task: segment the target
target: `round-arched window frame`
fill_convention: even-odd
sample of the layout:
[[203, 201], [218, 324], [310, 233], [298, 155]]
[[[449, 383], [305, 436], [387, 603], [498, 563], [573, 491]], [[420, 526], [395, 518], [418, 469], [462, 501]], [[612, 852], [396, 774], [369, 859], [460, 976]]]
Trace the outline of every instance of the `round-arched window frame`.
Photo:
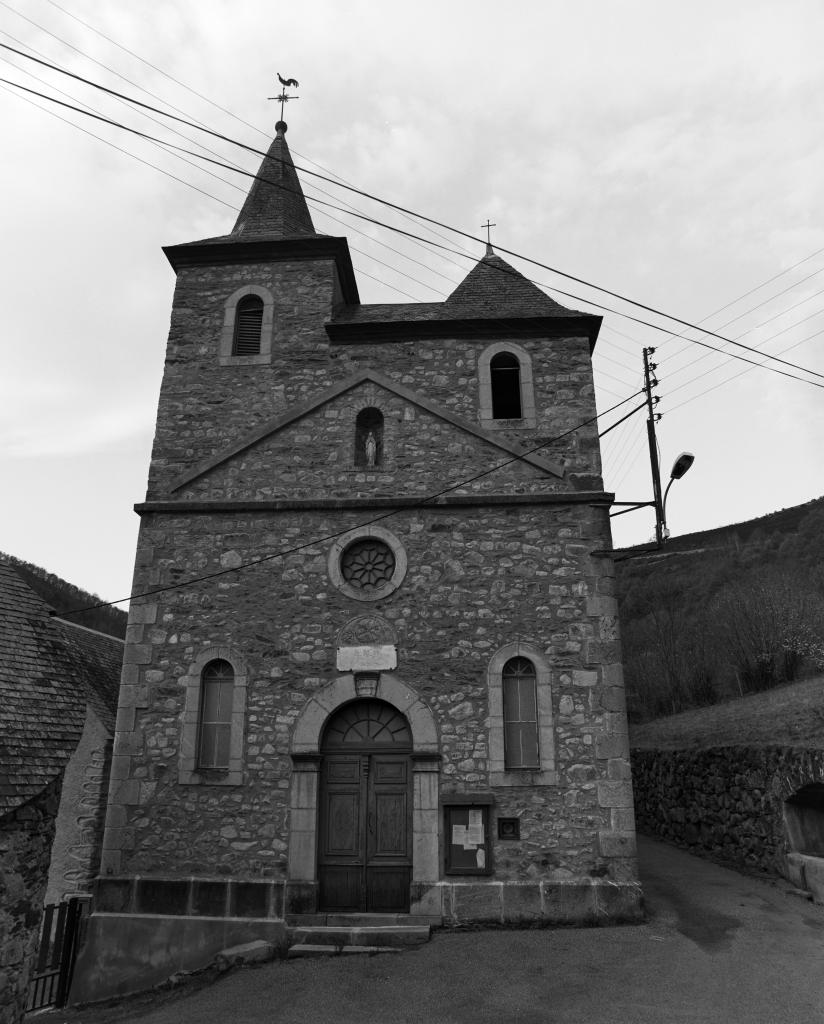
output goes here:
[[328, 561], [328, 570], [331, 581], [345, 595], [358, 601], [371, 602], [383, 599], [399, 588], [406, 574], [407, 560], [403, 545], [390, 531], [373, 525], [353, 530], [338, 538], [331, 546]]

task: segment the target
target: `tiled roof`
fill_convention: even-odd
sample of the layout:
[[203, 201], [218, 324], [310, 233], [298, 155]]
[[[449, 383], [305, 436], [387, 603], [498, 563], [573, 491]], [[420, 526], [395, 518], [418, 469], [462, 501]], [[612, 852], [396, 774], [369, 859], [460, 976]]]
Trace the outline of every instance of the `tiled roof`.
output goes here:
[[375, 323], [428, 321], [439, 318], [443, 305], [440, 301], [435, 303], [383, 303], [342, 306], [332, 319], [333, 324], [362, 323]]
[[292, 238], [316, 234], [285, 137], [285, 123], [278, 122], [276, 135], [260, 167], [238, 217], [231, 236], [233, 240], [250, 240], [257, 237]]
[[476, 321], [513, 321], [579, 320], [595, 324], [600, 318], [564, 307], [552, 299], [508, 263], [492, 252], [479, 261], [445, 301], [432, 303], [404, 303], [342, 306], [327, 325], [332, 328], [359, 325], [467, 322]]
[[64, 768], [82, 733], [87, 701], [110, 718], [112, 711], [111, 699], [112, 671], [115, 683], [120, 671], [114, 668], [119, 641], [77, 639], [78, 632], [99, 636], [92, 631], [57, 623], [49, 615], [49, 608], [25, 583], [12, 566], [0, 560], [0, 815], [36, 796]]
[[106, 728], [113, 733], [117, 709], [120, 677], [125, 643], [121, 639], [60, 619], [53, 619], [54, 625], [60, 631], [76, 672], [86, 686], [88, 700]]
[[534, 284], [494, 253], [488, 253], [470, 272], [445, 301], [442, 307], [447, 317], [469, 316], [474, 317], [567, 317], [579, 314], [562, 306], [549, 297]]

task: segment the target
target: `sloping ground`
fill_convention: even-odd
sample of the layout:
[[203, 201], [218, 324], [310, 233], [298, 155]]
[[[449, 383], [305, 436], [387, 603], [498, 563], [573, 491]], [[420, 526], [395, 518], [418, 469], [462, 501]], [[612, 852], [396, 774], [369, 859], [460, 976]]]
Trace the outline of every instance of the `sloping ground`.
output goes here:
[[818, 677], [749, 696], [723, 704], [692, 710], [639, 725], [630, 726], [630, 747], [639, 750], [704, 749], [729, 746], [782, 746], [800, 748], [824, 749], [824, 675]]

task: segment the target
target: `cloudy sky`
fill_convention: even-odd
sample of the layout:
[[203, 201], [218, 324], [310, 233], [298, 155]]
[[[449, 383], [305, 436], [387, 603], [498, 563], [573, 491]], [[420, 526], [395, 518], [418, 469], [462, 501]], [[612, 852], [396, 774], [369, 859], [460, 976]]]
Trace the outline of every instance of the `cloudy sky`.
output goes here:
[[[763, 358], [505, 254], [506, 258], [566, 305], [593, 311], [592, 300], [609, 307], [594, 358], [599, 409], [605, 410], [640, 387], [643, 345], [657, 346], [663, 473], [682, 449], [696, 453], [695, 467], [670, 493], [669, 520], [673, 535], [745, 519], [824, 495], [824, 234], [822, 203], [824, 172], [824, 7], [819, 0], [698, 0], [687, 5], [651, 0], [514, 0], [420, 0], [415, 5], [334, 0], [289, 5], [253, 0], [0, 0], [0, 41], [246, 143], [264, 149], [274, 131], [276, 72], [301, 81], [286, 114], [295, 162], [477, 236], [489, 217], [496, 245], [798, 365], [770, 364], [801, 381], [739, 361], [729, 353]], [[2, 85], [0, 89], [3, 290], [0, 547], [111, 600], [129, 593], [137, 524], [131, 505], [143, 500], [174, 278], [159, 247], [229, 231], [250, 180]], [[313, 208], [317, 230], [350, 238], [363, 302], [444, 298], [483, 253], [483, 247], [440, 228], [438, 235], [369, 201], [304, 174], [306, 193], [342, 208]], [[130, 106], [3, 50], [0, 77], [89, 109], [164, 140], [255, 171], [259, 158], [182, 125], [154, 122]], [[622, 501], [651, 495], [644, 420], [639, 414], [604, 439], [605, 484]], [[654, 529], [648, 511], [614, 520], [616, 545], [646, 541]], [[349, 216], [346, 206], [435, 240], [447, 250], [415, 243]], [[644, 327], [622, 313], [665, 328]]]

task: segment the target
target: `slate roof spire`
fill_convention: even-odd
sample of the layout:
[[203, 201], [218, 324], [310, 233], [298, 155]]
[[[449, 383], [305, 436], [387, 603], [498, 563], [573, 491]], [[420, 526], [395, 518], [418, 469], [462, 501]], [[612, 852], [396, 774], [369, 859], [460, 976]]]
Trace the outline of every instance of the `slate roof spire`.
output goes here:
[[573, 313], [553, 300], [522, 274], [494, 253], [492, 246], [488, 243], [485, 255], [447, 298], [443, 304], [442, 316], [459, 315], [478, 317], [536, 317], [545, 316], [556, 317]]
[[237, 240], [250, 240], [254, 238], [276, 238], [285, 239], [317, 236], [286, 140], [287, 124], [281, 120], [276, 123], [276, 135], [260, 167], [235, 224], [230, 237]]

